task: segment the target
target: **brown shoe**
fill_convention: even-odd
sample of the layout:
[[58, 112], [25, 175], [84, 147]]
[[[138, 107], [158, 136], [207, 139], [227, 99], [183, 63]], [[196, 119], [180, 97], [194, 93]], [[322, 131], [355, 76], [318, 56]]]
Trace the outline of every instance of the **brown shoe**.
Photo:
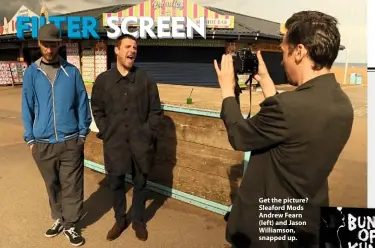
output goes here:
[[146, 241], [148, 237], [148, 232], [146, 228], [145, 224], [142, 223], [138, 221], [134, 221], [133, 219], [132, 226], [132, 227], [135, 232], [137, 238], [142, 241]]
[[110, 241], [117, 239], [121, 234], [127, 227], [126, 225], [122, 226], [121, 226], [116, 223], [114, 225], [108, 233], [107, 236], [107, 240]]

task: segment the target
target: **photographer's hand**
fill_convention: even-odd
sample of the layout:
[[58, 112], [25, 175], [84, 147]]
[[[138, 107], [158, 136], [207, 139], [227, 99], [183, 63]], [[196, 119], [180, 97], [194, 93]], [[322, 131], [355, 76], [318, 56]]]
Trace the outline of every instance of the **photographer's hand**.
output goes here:
[[232, 56], [228, 54], [229, 55], [223, 55], [222, 57], [220, 69], [216, 60], [214, 60], [214, 64], [220, 86], [222, 93], [222, 98], [224, 99], [228, 97], [234, 97], [235, 95], [234, 90], [235, 92], [235, 83], [236, 85], [235, 79], [233, 63]]
[[254, 75], [254, 79], [259, 82], [260, 85], [262, 89], [265, 98], [276, 95], [276, 89], [275, 85], [268, 72], [267, 68], [263, 59], [260, 51], [257, 51], [257, 56], [259, 63], [258, 70], [258, 74]]

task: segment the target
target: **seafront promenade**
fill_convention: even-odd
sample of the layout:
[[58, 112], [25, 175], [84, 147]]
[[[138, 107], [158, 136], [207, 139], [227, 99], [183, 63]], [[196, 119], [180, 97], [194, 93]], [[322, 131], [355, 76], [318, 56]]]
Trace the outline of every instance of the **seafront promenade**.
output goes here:
[[[29, 151], [22, 138], [23, 130], [21, 116], [21, 88], [0, 88], [0, 184], [0, 231], [0, 248], [29, 248], [71, 247], [63, 235], [49, 240], [43, 236], [44, 231], [51, 225], [48, 203], [45, 187]], [[125, 247], [140, 248], [144, 247], [161, 248], [188, 248], [197, 247], [214, 248], [227, 247], [224, 237], [225, 223], [222, 216], [170, 198], [165, 203], [159, 195], [154, 193], [150, 194], [148, 214], [149, 218], [148, 226], [150, 234], [149, 241], [142, 243], [136, 239], [132, 230], [128, 229], [118, 240], [111, 242], [105, 240], [106, 233], [113, 224], [113, 212], [110, 207], [107, 184], [104, 175], [92, 171], [87, 169], [85, 175], [85, 209], [87, 213], [80, 224], [86, 243], [84, 247]], [[344, 90], [348, 93], [355, 109], [355, 120], [352, 135], [330, 178], [331, 192], [331, 201], [333, 205], [364, 207], [367, 201], [367, 88], [363, 86], [343, 86]], [[220, 110], [220, 94], [217, 89], [195, 89], [192, 96], [193, 100], [192, 107]], [[180, 88], [177, 95], [175, 86], [159, 85], [162, 102], [183, 106], [191, 88]], [[241, 100], [244, 114], [248, 111], [248, 92], [244, 92]], [[257, 112], [257, 106], [262, 99], [261, 93], [255, 93], [253, 101], [253, 113]], [[131, 196], [132, 190], [130, 184], [128, 196]], [[290, 90], [287, 86], [284, 90]]]

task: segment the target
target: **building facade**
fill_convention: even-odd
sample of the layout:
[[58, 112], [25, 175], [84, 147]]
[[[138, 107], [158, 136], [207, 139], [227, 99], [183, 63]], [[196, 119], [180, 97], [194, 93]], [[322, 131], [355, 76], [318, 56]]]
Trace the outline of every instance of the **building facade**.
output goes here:
[[[285, 73], [281, 65], [282, 55], [279, 46], [281, 38], [279, 23], [269, 21], [210, 7], [204, 7], [187, 0], [174, 0], [169, 4], [155, 0], [149, 0], [137, 5], [119, 5], [65, 14], [65, 16], [95, 16], [99, 23], [98, 30], [101, 40], [67, 40], [65, 27], [62, 32], [64, 43], [60, 53], [65, 58], [79, 68], [86, 83], [92, 83], [98, 74], [110, 68], [115, 63], [114, 46], [114, 40], [108, 39], [106, 33], [108, 29], [105, 22], [109, 16], [134, 16], [138, 17], [145, 16], [150, 16], [156, 19], [159, 16], [181, 16], [196, 19], [203, 16], [207, 18], [207, 35], [206, 39], [198, 36], [190, 40], [158, 39], [149, 39], [139, 40], [139, 50], [136, 65], [144, 68], [150, 72], [159, 83], [189, 85], [211, 87], [217, 87], [217, 77], [212, 63], [216, 59], [220, 61], [222, 54], [234, 52], [240, 48], [250, 48], [254, 50], [261, 49], [263, 56], [273, 80], [278, 84], [286, 83]], [[36, 41], [32, 39], [30, 34], [25, 34], [25, 40], [19, 40], [15, 37], [16, 29], [11, 32], [3, 33], [0, 37], [0, 61], [23, 61], [30, 64], [41, 56]], [[239, 75], [240, 83], [245, 82], [249, 75]], [[31, 16], [36, 15], [25, 10], [22, 5], [23, 12]], [[44, 9], [41, 14], [47, 15]]]

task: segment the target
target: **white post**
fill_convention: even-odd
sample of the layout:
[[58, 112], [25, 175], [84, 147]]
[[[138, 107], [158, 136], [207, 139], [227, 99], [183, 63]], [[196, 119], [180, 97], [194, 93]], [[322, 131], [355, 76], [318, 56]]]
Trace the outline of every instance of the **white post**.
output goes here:
[[[349, 39], [348, 48], [347, 46], [346, 51], [347, 49], [346, 54], [345, 69], [344, 80], [343, 84], [346, 84], [347, 73], [348, 67], [349, 55], [352, 41], [352, 37], [353, 37], [351, 33], [349, 33]], [[354, 4], [354, 5], [351, 12], [352, 12], [352, 16], [355, 17], [356, 17], [358, 10], [357, 12], [357, 8], [358, 8], [356, 4]]]
[[346, 53], [345, 69], [344, 76], [344, 80], [343, 84], [346, 84], [347, 73], [348, 67], [348, 63], [350, 48], [352, 40], [352, 36], [350, 36], [348, 46], [346, 49], [347, 50]]

